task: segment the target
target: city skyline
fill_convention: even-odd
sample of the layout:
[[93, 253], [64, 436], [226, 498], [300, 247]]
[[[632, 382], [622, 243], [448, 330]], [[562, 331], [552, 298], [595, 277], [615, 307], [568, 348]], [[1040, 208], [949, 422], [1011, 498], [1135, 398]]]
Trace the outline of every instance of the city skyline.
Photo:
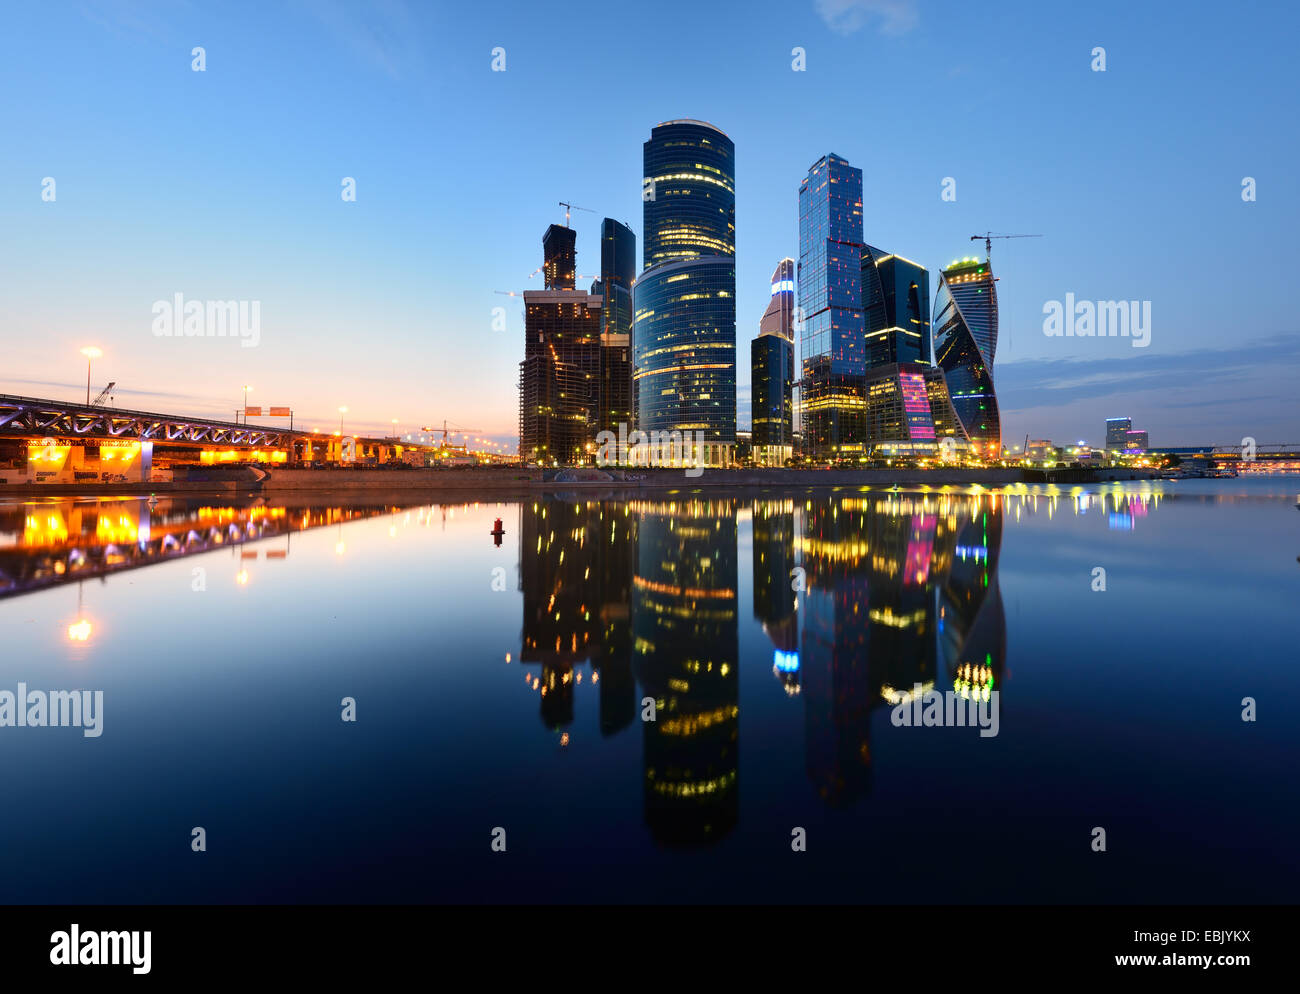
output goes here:
[[[968, 235], [987, 229], [1044, 233], [1044, 239], [995, 246], [1002, 325], [996, 378], [1004, 438], [1100, 439], [1104, 418], [1128, 412], [1157, 445], [1233, 442], [1245, 435], [1290, 442], [1297, 426], [1290, 388], [1300, 357], [1282, 295], [1263, 294], [1239, 340], [1222, 340], [1239, 307], [1233, 295], [1190, 291], [1189, 248], [1214, 233], [1216, 280], [1223, 287], [1282, 285], [1296, 194], [1280, 181], [1297, 141], [1264, 108], [1174, 58], [1158, 15], [1109, 5], [1052, 19], [1028, 6], [995, 26], [971, 12], [903, 4], [911, 17], [885, 22], [872, 4], [846, 5], [861, 23], [797, 6], [776, 26], [694, 10], [702, 35], [727, 33], [717, 76], [680, 82], [671, 74], [691, 61], [685, 49], [620, 53], [628, 65], [613, 74], [614, 53], [587, 52], [567, 70], [581, 87], [610, 79], [589, 101], [603, 126], [598, 147], [581, 149], [519, 113], [549, 67], [541, 53], [560, 28], [522, 6], [506, 31], [477, 10], [448, 9], [445, 20], [473, 44], [433, 57], [420, 40], [436, 37], [434, 19], [419, 7], [257, 13], [262, 42], [248, 43], [202, 12], [174, 12], [144, 31], [120, 5], [101, 3], [65, 17], [58, 42], [33, 29], [24, 48], [7, 47], [3, 74], [33, 96], [4, 110], [8, 126], [30, 137], [0, 159], [6, 226], [2, 392], [74, 399], [85, 391], [79, 348], [98, 345], [94, 389], [116, 380], [119, 406], [229, 417], [253, 383], [252, 403], [293, 405], [303, 424], [328, 427], [340, 405], [370, 435], [452, 419], [502, 443], [515, 437], [515, 375], [524, 329], [519, 307], [492, 291], [529, 289], [538, 231], [563, 220], [562, 198], [595, 211], [574, 214], [581, 273], [594, 271], [600, 218], [635, 219], [641, 193], [640, 145], [655, 122], [690, 116], [714, 122], [733, 138], [739, 155], [736, 326], [738, 428], [749, 427], [749, 340], [765, 305], [772, 260], [797, 254], [797, 181], [827, 148], [864, 168], [865, 238], [937, 272], [952, 259], [979, 253]], [[903, 159], [873, 156], [867, 120], [846, 94], [808, 102], [805, 90], [853, 80], [863, 49], [877, 59], [881, 78], [920, 59], [906, 109], [875, 100], [870, 111], [888, 129], [930, 98], [954, 101], [929, 141]], [[159, 339], [150, 334], [151, 304], [173, 296], [262, 301], [260, 347]], [[1070, 294], [1086, 300], [1149, 299], [1155, 316], [1151, 347], [1137, 352], [1124, 340], [1044, 337], [1042, 306]], [[1283, 88], [1285, 65], [1270, 52], [1249, 61], [1233, 46], [1249, 25], [1181, 23], [1182, 41], [1220, 53], [1224, 73]], [[453, 132], [483, 149], [470, 174], [431, 153]], [[988, 137], [958, 112], [961, 99], [980, 99], [994, 109]], [[168, 141], [155, 123], [189, 121], [214, 141]], [[663, 63], [663, 85], [645, 97], [633, 91], [634, 70]], [[799, 141], [770, 129], [770, 118], [800, 111]], [[306, 112], [288, 82], [301, 78], [321, 96]], [[1111, 39], [1107, 72], [1089, 70], [1090, 49]], [[1157, 124], [1140, 106], [1178, 93]], [[192, 73], [190, 49], [204, 44], [207, 71]], [[1259, 202], [1243, 202], [1240, 183], [1258, 178]], [[506, 304], [506, 332], [491, 331], [492, 308]], [[355, 177], [357, 201], [339, 199], [341, 178]], [[491, 72], [491, 49], [506, 49], [507, 72]], [[43, 178], [57, 180], [57, 201], [41, 200]], [[807, 49], [806, 71], [791, 69], [793, 47]], [[944, 177], [955, 178], [956, 201], [940, 200]], [[1072, 135], [1097, 135], [1096, 148], [1081, 152]], [[532, 142], [547, 152], [539, 162], [518, 153]], [[71, 100], [96, 78], [90, 101]], [[19, 29], [36, 13], [13, 12]], [[982, 44], [993, 58], [969, 57]]]

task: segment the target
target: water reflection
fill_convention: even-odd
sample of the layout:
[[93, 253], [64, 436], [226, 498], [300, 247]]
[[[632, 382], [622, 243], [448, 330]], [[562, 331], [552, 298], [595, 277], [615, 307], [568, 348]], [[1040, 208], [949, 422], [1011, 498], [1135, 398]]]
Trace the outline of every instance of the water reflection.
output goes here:
[[600, 729], [607, 736], [624, 729], [642, 712], [644, 818], [654, 838], [667, 845], [705, 844], [726, 836], [738, 821], [740, 712], [737, 521], [747, 512], [752, 524], [752, 611], [771, 644], [772, 672], [792, 701], [804, 709], [806, 775], [821, 798], [831, 806], [849, 806], [871, 793], [871, 714], [911, 698], [917, 686], [980, 695], [999, 685], [1005, 652], [1005, 623], [996, 575], [1005, 497], [993, 496], [902, 496], [644, 501], [540, 500], [522, 508], [520, 578], [523, 597], [522, 660], [540, 665], [540, 674], [526, 678], [539, 694], [542, 722], [559, 732], [572, 723], [581, 662], [592, 662], [592, 680], [599, 682]]
[[[213, 499], [169, 498], [160, 500], [128, 497], [88, 499], [44, 500], [0, 505], [0, 598], [149, 565], [158, 562], [325, 526], [391, 513], [400, 508], [392, 504], [366, 503], [337, 506], [318, 502], [292, 506], [269, 506], [258, 498], [218, 504]], [[265, 549], [267, 559], [287, 557], [288, 543], [283, 548]], [[258, 550], [245, 554], [257, 559]], [[336, 551], [343, 553], [341, 538]]]

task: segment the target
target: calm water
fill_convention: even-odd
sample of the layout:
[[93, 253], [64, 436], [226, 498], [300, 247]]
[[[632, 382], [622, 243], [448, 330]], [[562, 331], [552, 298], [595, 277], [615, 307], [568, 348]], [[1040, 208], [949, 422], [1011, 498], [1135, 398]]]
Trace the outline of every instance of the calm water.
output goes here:
[[[199, 500], [48, 500], [0, 503], [0, 690], [103, 690], [102, 735], [88, 738], [75, 728], [0, 727], [0, 768], [8, 802], [0, 827], [0, 896], [5, 902], [528, 901], [1177, 902], [1294, 901], [1300, 891], [1296, 623], [1300, 576], [1300, 480], [1295, 477], [995, 491], [677, 493], [629, 499], [582, 494], [451, 505], [205, 503]], [[972, 727], [895, 727], [890, 713], [916, 686], [999, 696], [997, 736]], [[192, 827], [206, 828], [207, 852], [191, 852]], [[1093, 827], [1106, 828], [1107, 852], [1090, 851]], [[1258, 721], [1242, 722], [1242, 698], [1257, 700]], [[341, 720], [343, 697], [356, 699], [356, 722]], [[794, 828], [806, 831], [807, 852], [790, 851]], [[507, 852], [490, 851], [496, 827], [505, 828]], [[655, 722], [641, 720], [644, 698], [656, 702]]]

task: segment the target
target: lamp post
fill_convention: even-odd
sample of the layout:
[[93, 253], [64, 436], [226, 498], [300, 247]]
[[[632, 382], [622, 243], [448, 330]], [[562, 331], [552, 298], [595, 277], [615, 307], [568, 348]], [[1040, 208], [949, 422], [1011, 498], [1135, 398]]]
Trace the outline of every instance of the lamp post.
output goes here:
[[395, 419], [391, 419], [394, 426], [394, 438], [400, 438], [397, 426], [398, 426], [398, 418], [393, 418]]
[[253, 388], [248, 385], [243, 385], [244, 401], [244, 405], [243, 409], [244, 413], [244, 424], [247, 424], [247, 398], [248, 394]]
[[80, 349], [81, 354], [87, 357], [87, 380], [86, 405], [89, 406], [90, 400], [91, 364], [93, 359], [101, 357], [103, 353], [99, 348], [90, 346]]

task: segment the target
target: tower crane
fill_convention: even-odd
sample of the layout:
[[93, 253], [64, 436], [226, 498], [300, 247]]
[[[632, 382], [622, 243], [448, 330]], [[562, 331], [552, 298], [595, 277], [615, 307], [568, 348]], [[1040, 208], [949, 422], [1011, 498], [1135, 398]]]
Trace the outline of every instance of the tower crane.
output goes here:
[[455, 429], [457, 433], [466, 434], [464, 433], [480, 431], [483, 429], [472, 428], [468, 428], [454, 424], [447, 419], [443, 419], [443, 423], [441, 429], [436, 426], [422, 426], [421, 431], [429, 433], [436, 433], [441, 431], [442, 435], [442, 448], [448, 448], [448, 441], [449, 427]]
[[567, 202], [559, 202], [559, 205], [566, 207], [565, 226], [570, 227], [570, 210], [580, 210], [592, 213], [596, 213], [595, 211], [587, 208], [571, 204]]
[[1040, 234], [1001, 234], [990, 232], [984, 232], [986, 233], [973, 235], [969, 239], [975, 241], [984, 240], [986, 244], [986, 260], [991, 260], [991, 240], [995, 238], [1000, 239], [1028, 237], [1044, 237]]
[[103, 406], [116, 384], [115, 381], [111, 381], [91, 402], [89, 406], [94, 407], [98, 407]]

